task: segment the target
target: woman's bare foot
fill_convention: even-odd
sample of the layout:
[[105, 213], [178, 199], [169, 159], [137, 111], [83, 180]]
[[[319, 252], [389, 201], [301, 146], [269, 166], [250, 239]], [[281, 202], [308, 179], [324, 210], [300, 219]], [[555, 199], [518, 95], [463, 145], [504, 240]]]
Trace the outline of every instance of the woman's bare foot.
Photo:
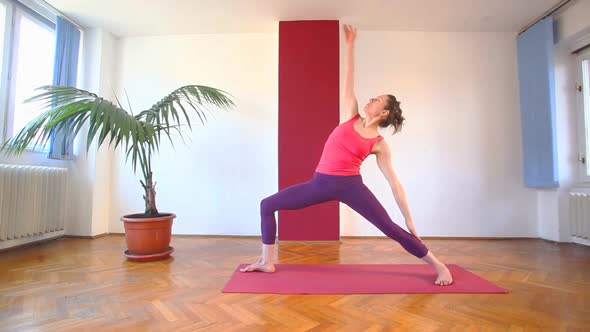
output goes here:
[[438, 273], [438, 276], [435, 282], [435, 284], [443, 286], [449, 285], [453, 283], [453, 279], [451, 274], [447, 267], [441, 262], [436, 258], [432, 252], [428, 251], [424, 257], [420, 258], [435, 268]]
[[437, 267], [438, 275], [437, 280], [436, 278], [435, 284], [443, 286], [450, 285], [453, 283], [453, 279], [451, 274], [447, 267], [444, 264], [439, 267]]
[[241, 272], [251, 272], [258, 271], [270, 273], [275, 272], [275, 268], [274, 264], [270, 263], [262, 263], [262, 258], [257, 261], [257, 262], [250, 265], [244, 268], [240, 269]]
[[275, 260], [275, 244], [262, 244], [262, 254], [258, 261], [244, 268], [239, 269], [242, 272], [250, 272], [257, 271], [266, 272], [270, 273], [275, 272], [275, 267], [273, 263]]

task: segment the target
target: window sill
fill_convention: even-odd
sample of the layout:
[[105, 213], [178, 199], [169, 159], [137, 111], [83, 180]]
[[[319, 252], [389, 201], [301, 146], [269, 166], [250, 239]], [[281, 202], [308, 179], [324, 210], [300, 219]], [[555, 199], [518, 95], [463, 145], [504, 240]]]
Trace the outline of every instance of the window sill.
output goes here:
[[590, 182], [580, 182], [571, 186], [570, 190], [568, 191], [573, 192], [577, 192], [590, 193]]
[[24, 151], [28, 153], [39, 154], [47, 154], [49, 153], [49, 149], [34, 149], [30, 147], [27, 147]]

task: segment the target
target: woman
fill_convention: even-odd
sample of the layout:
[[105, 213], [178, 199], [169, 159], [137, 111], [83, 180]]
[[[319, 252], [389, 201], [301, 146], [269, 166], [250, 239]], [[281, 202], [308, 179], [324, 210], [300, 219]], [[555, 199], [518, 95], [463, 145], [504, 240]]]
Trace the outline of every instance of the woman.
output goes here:
[[[381, 95], [370, 99], [364, 108], [366, 118], [361, 117], [358, 112], [358, 103], [353, 91], [354, 73], [354, 44], [356, 36], [356, 29], [344, 24], [344, 33], [346, 42], [343, 102], [343, 106], [349, 120], [336, 127], [327, 140], [319, 163], [313, 178], [308, 182], [292, 186], [262, 200], [261, 207], [262, 257], [255, 263], [240, 270], [244, 272], [258, 271], [267, 272], [274, 272], [274, 247], [276, 232], [275, 212], [279, 210], [293, 210], [332, 200], [337, 200], [346, 204], [372, 223], [385, 234], [401, 244], [408, 252], [430, 264], [439, 273], [434, 284], [441, 285], [450, 285], [453, 281], [451, 274], [447, 267], [432, 254], [421, 241], [414, 226], [406, 200], [404, 191], [391, 165], [391, 156], [389, 147], [379, 134], [378, 127], [394, 126], [394, 133], [400, 130], [404, 120], [398, 101], [393, 95]], [[363, 183], [360, 174], [360, 165], [369, 154], [375, 154], [378, 165], [390, 185], [396, 201], [405, 219], [406, 224], [411, 233], [406, 231], [393, 222], [383, 207], [371, 192]]]

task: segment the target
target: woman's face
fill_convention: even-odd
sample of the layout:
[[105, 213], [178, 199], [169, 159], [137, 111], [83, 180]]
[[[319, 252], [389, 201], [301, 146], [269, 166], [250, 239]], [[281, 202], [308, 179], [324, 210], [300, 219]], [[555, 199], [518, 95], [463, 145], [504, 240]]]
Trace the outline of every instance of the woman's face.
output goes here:
[[367, 116], [376, 117], [384, 113], [384, 108], [386, 104], [387, 100], [387, 96], [385, 95], [381, 95], [376, 97], [370, 98], [366, 105], [365, 104], [364, 110], [367, 115]]

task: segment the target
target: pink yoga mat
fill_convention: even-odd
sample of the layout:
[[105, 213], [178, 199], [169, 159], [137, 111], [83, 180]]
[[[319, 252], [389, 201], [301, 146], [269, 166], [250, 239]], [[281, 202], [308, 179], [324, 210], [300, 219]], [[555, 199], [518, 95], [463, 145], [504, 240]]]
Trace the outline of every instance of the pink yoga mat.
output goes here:
[[228, 293], [260, 293], [283, 294], [375, 294], [398, 293], [508, 293], [508, 290], [501, 288], [486, 280], [454, 264], [447, 265], [453, 276], [454, 284], [447, 286], [439, 286], [434, 284], [436, 273], [428, 264], [337, 264], [330, 265], [316, 264], [275, 264], [276, 272], [272, 273], [254, 272], [243, 273], [238, 270], [249, 264], [240, 264], [222, 291]]

